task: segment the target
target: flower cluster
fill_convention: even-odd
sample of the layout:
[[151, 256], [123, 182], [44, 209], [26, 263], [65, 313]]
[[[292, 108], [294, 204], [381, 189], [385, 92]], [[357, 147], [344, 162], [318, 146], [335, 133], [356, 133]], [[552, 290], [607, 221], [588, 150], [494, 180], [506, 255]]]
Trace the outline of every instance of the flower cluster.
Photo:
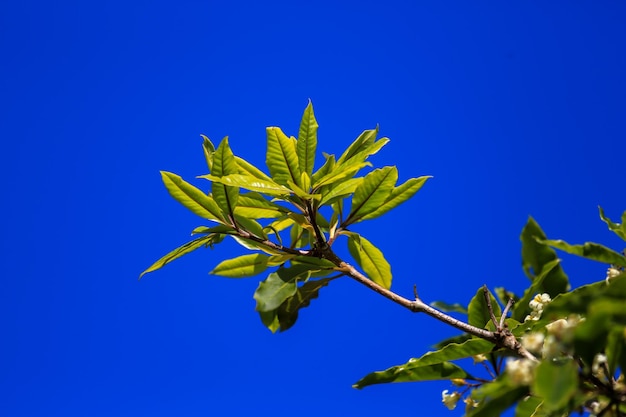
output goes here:
[[550, 295], [546, 293], [541, 294], [537, 294], [529, 303], [531, 310], [530, 314], [526, 316], [525, 321], [532, 320], [539, 320], [544, 308], [548, 303], [552, 301]]

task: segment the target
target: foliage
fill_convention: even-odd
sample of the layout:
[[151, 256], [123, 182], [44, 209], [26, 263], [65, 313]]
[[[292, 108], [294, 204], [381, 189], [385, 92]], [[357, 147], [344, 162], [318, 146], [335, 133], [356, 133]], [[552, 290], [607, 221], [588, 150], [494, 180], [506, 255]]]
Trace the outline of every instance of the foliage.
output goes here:
[[[268, 272], [255, 291], [256, 308], [264, 325], [273, 332], [287, 330], [295, 324], [300, 309], [307, 307], [331, 281], [343, 276], [350, 277], [410, 311], [424, 313], [462, 331], [460, 335], [437, 344], [434, 350], [400, 365], [366, 375], [353, 385], [356, 389], [380, 383], [449, 380], [456, 387], [454, 392], [443, 391], [442, 402], [450, 409], [463, 399], [467, 416], [496, 416], [514, 406], [516, 416], [559, 416], [586, 411], [599, 416], [626, 415], [626, 382], [622, 373], [626, 366], [626, 256], [596, 243], [577, 245], [548, 239], [532, 217], [521, 232], [523, 269], [529, 279], [528, 287], [521, 296], [497, 287], [493, 292], [482, 286], [467, 305], [438, 302], [428, 305], [418, 298], [408, 300], [391, 291], [392, 278], [391, 267], [375, 244], [349, 228], [357, 223], [384, 215], [416, 194], [430, 177], [416, 177], [397, 186], [398, 174], [396, 166], [379, 167], [359, 176], [363, 169], [371, 166], [367, 159], [379, 151], [390, 139], [378, 137], [378, 128], [363, 131], [340, 156], [324, 154], [324, 162], [315, 171], [318, 125], [310, 102], [302, 117], [297, 138], [288, 136], [278, 127], [267, 127], [267, 174], [234, 154], [226, 136], [217, 147], [203, 135], [203, 149], [209, 173], [198, 177], [211, 181], [211, 193], [205, 193], [173, 173], [161, 172], [168, 193], [191, 211], [212, 224], [194, 228], [195, 239], [165, 255], [142, 273], [141, 277], [200, 247], [212, 247], [228, 236], [253, 253], [227, 259], [217, 265], [210, 273], [238, 279]], [[608, 264], [607, 279], [571, 290], [555, 249]], [[346, 236], [349, 253], [361, 271], [337, 256], [332, 247], [341, 235]], [[618, 224], [611, 221], [600, 208], [600, 216], [611, 231], [626, 241], [626, 211]], [[465, 322], [446, 315], [448, 311], [467, 316]], [[479, 370], [468, 371], [466, 359], [473, 359]]]

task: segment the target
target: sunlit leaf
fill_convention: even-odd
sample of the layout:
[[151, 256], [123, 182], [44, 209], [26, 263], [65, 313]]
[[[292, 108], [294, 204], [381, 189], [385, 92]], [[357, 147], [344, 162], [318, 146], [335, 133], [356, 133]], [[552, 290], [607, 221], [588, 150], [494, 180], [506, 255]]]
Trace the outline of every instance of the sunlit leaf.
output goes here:
[[175, 249], [162, 257], [140, 274], [139, 279], [141, 279], [145, 274], [159, 269], [171, 262], [203, 246], [208, 246], [216, 239], [217, 235], [204, 235], [189, 242]]
[[272, 181], [270, 177], [259, 169], [245, 160], [240, 157], [236, 156], [235, 155], [235, 159], [238, 167], [238, 173], [244, 175], [249, 176], [266, 181]]
[[591, 242], [587, 242], [582, 245], [571, 245], [561, 240], [557, 240], [537, 239], [541, 243], [562, 250], [570, 254], [605, 263], [626, 267], [626, 257], [602, 245]]
[[[237, 163], [235, 161], [234, 155], [228, 143], [228, 137], [224, 137], [213, 156], [212, 176], [221, 177], [232, 174], [236, 174], [238, 171]], [[216, 202], [226, 216], [233, 215], [237, 203], [239, 192], [239, 188], [235, 186], [230, 186], [217, 182], [213, 182], [212, 186], [213, 196]]]
[[307, 279], [310, 275], [310, 269], [306, 266], [299, 265], [287, 268], [280, 268], [275, 272], [271, 273], [265, 280], [261, 282], [254, 294], [254, 298], [257, 302], [257, 311], [265, 312], [273, 310], [279, 307], [283, 302], [296, 293], [298, 280], [303, 281]]
[[226, 260], [217, 265], [210, 273], [211, 274], [235, 278], [250, 277], [261, 273], [266, 270], [269, 256], [261, 254], [249, 254]]
[[267, 238], [263, 226], [255, 220], [247, 217], [235, 214], [234, 218], [238, 226], [244, 230], [252, 234], [257, 237], [265, 239]]
[[300, 177], [300, 172], [295, 143], [283, 133], [281, 129], [277, 127], [269, 127], [266, 129], [267, 135], [267, 146], [266, 163], [269, 169], [270, 174], [274, 181], [285, 186], [288, 179], [299, 185]]
[[337, 162], [339, 165], [348, 160], [364, 150], [374, 143], [378, 132], [378, 125], [376, 129], [366, 130], [361, 133], [352, 143], [346, 150], [339, 159]]
[[212, 197], [209, 196], [197, 188], [183, 180], [180, 176], [166, 171], [161, 171], [162, 180], [166, 188], [172, 197], [195, 214], [201, 217], [219, 222], [224, 222], [222, 213], [219, 207]]
[[351, 211], [348, 217], [344, 222], [345, 226], [359, 221], [364, 216], [375, 211], [381, 207], [393, 189], [398, 175], [396, 167], [387, 166], [381, 169], [376, 169], [365, 176], [363, 181], [356, 189], [353, 196]]
[[369, 278], [386, 289], [390, 289], [392, 280], [391, 267], [384, 257], [381, 251], [370, 242], [362, 236], [358, 239], [350, 234], [348, 241], [348, 247], [351, 255]]
[[213, 144], [207, 136], [203, 135], [200, 136], [203, 138], [203, 151], [204, 153], [207, 166], [210, 172], [212, 171], [213, 155], [215, 151], [215, 148]]
[[427, 176], [423, 176], [418, 178], [411, 178], [401, 185], [393, 189], [381, 206], [375, 210], [361, 217], [361, 220], [373, 219], [386, 213], [390, 210], [398, 206], [409, 199], [420, 190], [426, 181], [427, 180], [433, 177]]
[[201, 226], [197, 227], [192, 230], [191, 235], [200, 234], [208, 234], [212, 233], [221, 234], [232, 234], [236, 233], [232, 226], [228, 225], [220, 225], [222, 224], [212, 227]]
[[272, 181], [263, 180], [252, 176], [241, 174], [233, 174], [219, 177], [209, 174], [200, 176], [197, 178], [203, 178], [214, 182], [218, 182], [223, 184], [242, 188], [247, 190], [278, 197], [282, 197], [289, 194], [291, 191], [287, 188]]
[[[318, 124], [315, 118], [311, 101], [310, 100], [301, 119], [297, 143], [297, 154], [299, 163], [300, 173], [306, 173], [308, 176], [312, 175], [315, 159], [315, 155], [317, 144], [317, 136]], [[306, 190], [309, 188], [303, 186]]]
[[254, 192], [244, 193], [239, 195], [237, 206], [235, 209], [235, 214], [253, 219], [272, 218], [276, 218], [281, 216], [290, 211], [289, 210], [281, 206], [266, 200], [261, 194]]
[[323, 186], [334, 184], [345, 179], [350, 178], [355, 175], [358, 171], [366, 166], [370, 166], [371, 164], [367, 162], [356, 162], [354, 163], [347, 163], [341, 166], [336, 166], [327, 174], [323, 176], [313, 183], [314, 190], [316, 190]]
[[324, 177], [326, 175], [333, 170], [336, 162], [335, 159], [335, 155], [323, 153], [323, 155], [325, 158], [325, 163], [311, 176], [312, 186], [316, 186], [320, 178]]
[[332, 187], [328, 186], [322, 188], [321, 192], [322, 194], [322, 198], [319, 205], [326, 205], [331, 204], [338, 199], [346, 197], [353, 193], [358, 186], [362, 183], [363, 179], [362, 177], [358, 178], [354, 178], [348, 179], [339, 183]]

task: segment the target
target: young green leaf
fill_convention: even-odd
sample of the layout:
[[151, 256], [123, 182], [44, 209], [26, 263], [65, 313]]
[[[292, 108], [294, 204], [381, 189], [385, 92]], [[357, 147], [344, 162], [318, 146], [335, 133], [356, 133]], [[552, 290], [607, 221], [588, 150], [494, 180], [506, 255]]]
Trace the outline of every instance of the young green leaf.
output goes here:
[[346, 150], [342, 155], [337, 162], [339, 164], [343, 163], [356, 155], [366, 149], [375, 142], [378, 131], [378, 125], [376, 129], [366, 130], [361, 133]]
[[222, 213], [219, 207], [212, 197], [207, 195], [203, 192], [185, 181], [178, 175], [165, 171], [161, 171], [162, 180], [166, 188], [172, 197], [195, 214], [201, 217], [218, 222], [223, 222], [224, 220]]
[[323, 155], [325, 158], [325, 163], [313, 174], [311, 178], [312, 184], [314, 186], [318, 183], [319, 179], [326, 175], [334, 169], [336, 163], [335, 159], [335, 155], [323, 153]]
[[604, 263], [626, 267], [626, 257], [602, 245], [591, 242], [587, 242], [582, 245], [571, 245], [561, 240], [556, 240], [538, 239], [538, 242], [564, 251], [568, 253]]
[[237, 207], [235, 209], [235, 214], [253, 219], [273, 218], [277, 218], [288, 212], [286, 208], [266, 200], [261, 194], [254, 192], [244, 193], [239, 195]]
[[366, 220], [378, 217], [386, 213], [409, 199], [420, 190], [426, 181], [427, 180], [433, 177], [427, 176], [423, 176], [418, 178], [411, 178], [401, 185], [393, 189], [381, 206], [374, 211], [363, 216], [360, 220]]
[[206, 179], [210, 181], [241, 188], [251, 191], [259, 192], [260, 193], [277, 197], [283, 197], [290, 194], [291, 190], [270, 180], [263, 180], [249, 175], [239, 174], [233, 174], [219, 177], [209, 174], [197, 177]]
[[303, 281], [309, 278], [311, 271], [307, 266], [300, 265], [296, 267], [280, 268], [275, 272], [271, 273], [266, 280], [262, 281], [254, 294], [254, 298], [257, 302], [257, 311], [264, 312], [270, 311], [279, 307], [283, 302], [296, 293], [298, 280]]
[[[238, 173], [238, 168], [234, 156], [228, 142], [228, 137], [225, 137], [218, 147], [213, 156], [213, 165], [212, 176], [221, 177]], [[223, 212], [226, 218], [233, 215], [237, 203], [239, 192], [239, 188], [235, 186], [230, 186], [217, 182], [213, 182], [212, 187], [213, 197]]]
[[240, 157], [236, 156], [235, 155], [235, 159], [238, 167], [238, 173], [244, 175], [256, 178], [265, 181], [272, 181], [270, 177], [264, 173], [259, 169], [245, 160]]
[[146, 273], [152, 272], [161, 268], [167, 264], [203, 246], [211, 245], [219, 235], [213, 234], [208, 235], [204, 235], [189, 242], [175, 249], [162, 257], [140, 274], [139, 279], [141, 279]]
[[286, 186], [288, 179], [299, 185], [300, 177], [300, 172], [298, 158], [294, 141], [285, 135], [279, 127], [269, 127], [266, 129], [267, 135], [267, 146], [266, 163], [269, 169], [270, 174], [274, 181]]
[[357, 238], [352, 233], [348, 237], [348, 248], [351, 255], [369, 278], [386, 289], [390, 289], [392, 280], [391, 267], [384, 257], [381, 251], [365, 238], [361, 236]]
[[381, 207], [393, 189], [398, 175], [396, 167], [388, 166], [381, 169], [376, 169], [365, 176], [363, 181], [356, 189], [352, 201], [351, 211], [344, 223], [345, 226], [360, 221], [366, 215], [375, 211]]
[[365, 162], [351, 162], [351, 161], [341, 166], [337, 165], [329, 172], [313, 182], [313, 192], [317, 191], [320, 187], [334, 184], [352, 177], [361, 169], [372, 164]]
[[203, 138], [203, 149], [207, 166], [210, 172], [212, 171], [213, 155], [215, 151], [215, 148], [213, 144], [207, 136], [203, 135], [200, 136]]
[[226, 260], [217, 265], [210, 273], [211, 274], [234, 278], [250, 277], [261, 273], [266, 270], [268, 265], [268, 256], [263, 254], [249, 254]]
[[362, 183], [363, 179], [362, 176], [358, 178], [354, 178], [348, 179], [337, 184], [333, 186], [325, 186], [320, 190], [322, 197], [319, 205], [327, 205], [331, 204], [337, 200], [348, 196], [354, 192], [358, 186]]
[[315, 155], [317, 144], [317, 133], [318, 125], [314, 115], [312, 104], [310, 100], [301, 119], [297, 143], [297, 154], [299, 163], [300, 173], [305, 173], [309, 176], [312, 175], [315, 159]]

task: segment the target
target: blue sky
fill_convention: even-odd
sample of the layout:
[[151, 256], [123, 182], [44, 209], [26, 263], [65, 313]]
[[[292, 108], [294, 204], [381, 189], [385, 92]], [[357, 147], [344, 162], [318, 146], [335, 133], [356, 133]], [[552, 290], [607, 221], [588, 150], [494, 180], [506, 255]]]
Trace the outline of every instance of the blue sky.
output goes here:
[[[294, 136], [307, 99], [313, 100], [319, 125], [319, 152], [340, 153], [362, 130], [377, 126], [392, 142], [371, 160], [377, 166], [398, 165], [401, 181], [423, 175], [435, 176], [416, 197], [385, 218], [362, 224], [357, 230], [381, 248], [392, 265], [395, 291], [409, 297], [415, 283], [425, 301], [467, 302], [482, 283], [521, 291], [527, 283], [520, 266], [519, 232], [531, 214], [551, 237], [578, 243], [592, 239], [621, 250], [619, 243], [597, 218], [598, 204], [615, 220], [626, 207], [623, 164], [626, 102], [626, 6], [620, 2], [414, 2], [379, 2], [103, 2], [4, 2], [0, 16], [0, 128], [4, 202], [0, 256], [3, 264], [0, 318], [4, 336], [0, 345], [0, 414], [8, 416], [122, 416], [293, 415], [308, 416], [449, 415], [440, 402], [446, 383], [375, 386], [357, 392], [350, 385], [367, 373], [422, 355], [435, 342], [456, 332], [426, 317], [414, 315], [347, 279], [334, 282], [301, 315], [295, 328], [274, 336], [261, 325], [251, 297], [259, 279], [231, 280], [206, 274], [221, 260], [244, 253], [233, 243], [194, 253], [138, 282], [136, 277], [157, 258], [188, 239], [191, 228], [204, 223], [170, 198], [160, 181], [159, 170], [170, 170], [201, 186], [194, 176], [206, 173], [199, 134], [218, 140], [228, 134], [235, 153], [260, 166], [265, 162], [265, 126], [277, 125]], [[604, 266], [564, 256], [565, 269], [575, 285], [604, 278]]]

